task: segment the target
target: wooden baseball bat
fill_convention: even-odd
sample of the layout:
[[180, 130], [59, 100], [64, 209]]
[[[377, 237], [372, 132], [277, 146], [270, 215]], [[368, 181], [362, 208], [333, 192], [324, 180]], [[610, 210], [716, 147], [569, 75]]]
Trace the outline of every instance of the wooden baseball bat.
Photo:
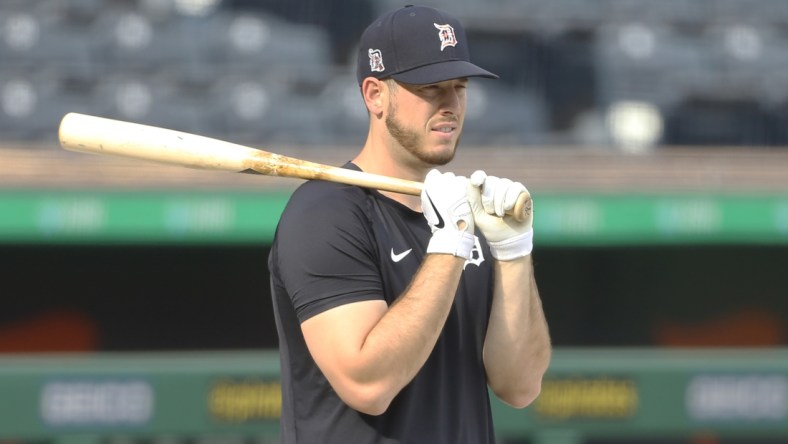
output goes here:
[[[59, 140], [62, 147], [70, 151], [119, 156], [193, 168], [306, 179], [316, 179], [411, 195], [421, 195], [423, 183], [351, 170], [289, 157], [242, 145], [203, 136], [152, 126], [71, 112], [64, 116], [59, 127]], [[512, 211], [516, 219], [521, 220], [530, 213], [530, 196], [523, 192]]]

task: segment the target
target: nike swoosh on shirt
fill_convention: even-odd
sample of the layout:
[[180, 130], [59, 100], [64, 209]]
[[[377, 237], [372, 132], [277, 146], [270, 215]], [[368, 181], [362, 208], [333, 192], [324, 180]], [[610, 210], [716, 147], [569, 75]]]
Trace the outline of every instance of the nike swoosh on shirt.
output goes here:
[[405, 258], [412, 250], [413, 249], [409, 249], [398, 254], [395, 254], [395, 253], [392, 247], [391, 252], [391, 258], [393, 262], [398, 262]]

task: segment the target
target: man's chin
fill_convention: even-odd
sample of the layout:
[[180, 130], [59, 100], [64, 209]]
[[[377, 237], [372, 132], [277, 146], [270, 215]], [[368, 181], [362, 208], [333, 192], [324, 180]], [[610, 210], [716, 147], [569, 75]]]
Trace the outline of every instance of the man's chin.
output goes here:
[[434, 166], [444, 166], [448, 164], [453, 160], [454, 156], [450, 156], [438, 157], [435, 158], [430, 162], [429, 163]]
[[449, 163], [454, 159], [455, 155], [455, 150], [450, 151], [426, 153], [422, 153], [418, 156], [420, 161], [427, 164], [432, 167], [443, 166]]
[[[403, 145], [408, 152], [417, 160], [427, 167], [436, 167], [443, 166], [451, 162], [454, 158], [458, 147], [459, 141], [456, 142], [452, 145], [434, 145], [429, 149], [425, 148], [422, 140], [419, 143], [412, 146], [407, 145]], [[417, 146], [421, 146], [421, 148], [417, 148]]]
[[442, 166], [447, 164], [451, 162], [454, 158], [456, 154], [459, 143], [459, 139], [453, 147], [440, 151], [435, 152], [430, 155], [429, 163], [435, 166]]

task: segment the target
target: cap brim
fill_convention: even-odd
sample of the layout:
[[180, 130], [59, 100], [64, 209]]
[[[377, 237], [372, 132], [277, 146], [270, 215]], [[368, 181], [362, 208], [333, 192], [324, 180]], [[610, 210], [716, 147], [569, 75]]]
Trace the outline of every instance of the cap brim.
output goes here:
[[453, 60], [423, 66], [406, 71], [394, 74], [391, 77], [401, 82], [413, 84], [430, 84], [459, 78], [480, 77], [496, 79], [500, 77], [469, 62], [461, 60]]

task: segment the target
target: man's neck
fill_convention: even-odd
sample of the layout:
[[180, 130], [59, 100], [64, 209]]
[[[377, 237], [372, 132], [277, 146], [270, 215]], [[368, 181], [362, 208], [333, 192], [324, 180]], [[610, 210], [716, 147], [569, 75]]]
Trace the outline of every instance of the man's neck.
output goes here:
[[[368, 145], [351, 161], [365, 172], [415, 181], [422, 182], [428, 170], [421, 170], [412, 168], [408, 168], [396, 162], [388, 151], [377, 151]], [[421, 201], [420, 196], [414, 196], [391, 192], [379, 191], [384, 195], [416, 211], [421, 211]]]

